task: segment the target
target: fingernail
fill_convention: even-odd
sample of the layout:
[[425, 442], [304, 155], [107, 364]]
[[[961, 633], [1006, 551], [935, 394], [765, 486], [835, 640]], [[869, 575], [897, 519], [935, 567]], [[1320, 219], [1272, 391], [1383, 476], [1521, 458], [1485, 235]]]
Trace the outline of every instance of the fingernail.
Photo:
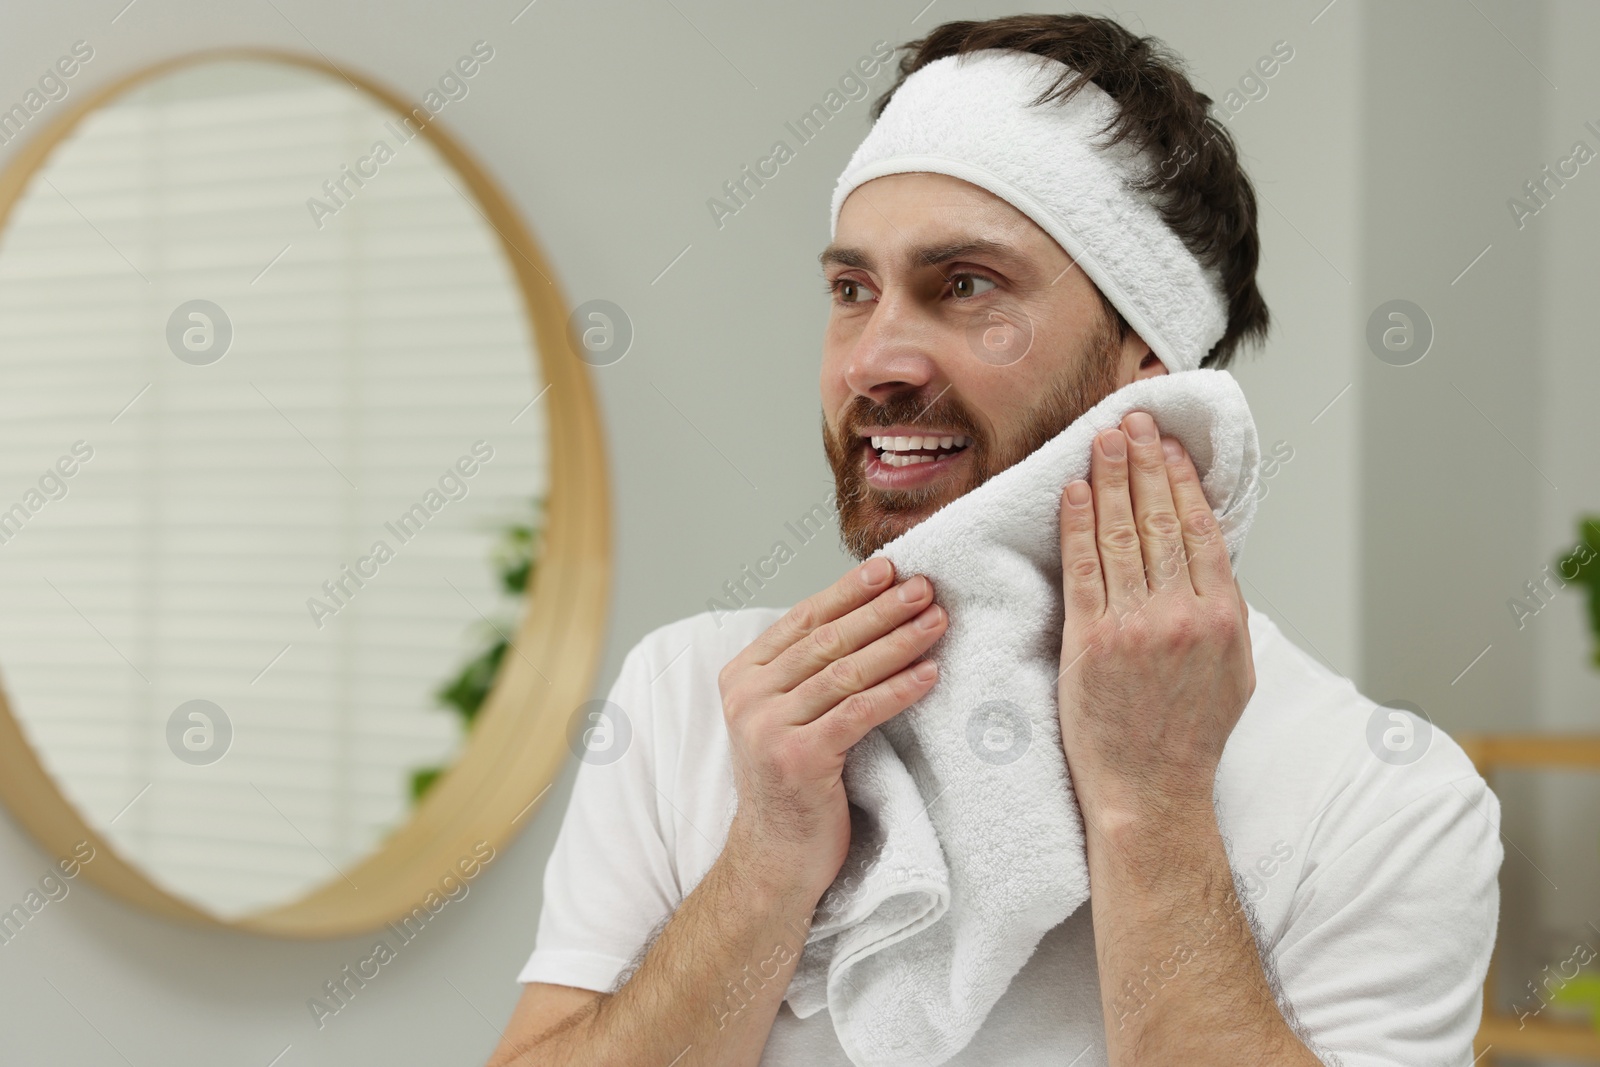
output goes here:
[[937, 673], [937, 665], [931, 661], [923, 661], [911, 670], [911, 676], [920, 683], [932, 680]]
[[909, 603], [921, 598], [925, 593], [925, 579], [918, 574], [900, 585], [897, 595], [903, 603]]
[[935, 628], [941, 620], [942, 610], [936, 605], [931, 605], [917, 617], [916, 625], [923, 630]]
[[1148, 443], [1154, 441], [1157, 435], [1156, 425], [1152, 417], [1147, 413], [1140, 411], [1130, 412], [1125, 421], [1132, 439], [1141, 443]]
[[1090, 496], [1090, 488], [1088, 482], [1078, 478], [1067, 485], [1066, 492], [1069, 503], [1075, 506], [1081, 506], [1089, 502]]
[[1168, 462], [1176, 463], [1182, 458], [1183, 452], [1181, 446], [1175, 438], [1168, 437], [1163, 440], [1163, 451]]
[[878, 557], [865, 562], [860, 571], [863, 582], [869, 587], [874, 587], [886, 583], [892, 575], [892, 567], [888, 560], [882, 557]]
[[1124, 436], [1120, 430], [1113, 429], [1105, 432], [1100, 439], [1103, 453], [1110, 459], [1124, 459], [1126, 452]]

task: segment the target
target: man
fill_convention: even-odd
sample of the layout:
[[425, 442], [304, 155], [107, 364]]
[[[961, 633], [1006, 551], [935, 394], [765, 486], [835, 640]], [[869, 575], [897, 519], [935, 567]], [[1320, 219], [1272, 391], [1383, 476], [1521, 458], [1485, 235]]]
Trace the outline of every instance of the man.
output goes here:
[[[1062, 491], [1061, 741], [1084, 822], [1092, 900], [1047, 935], [953, 1064], [1256, 1064], [1412, 1067], [1469, 1064], [1498, 910], [1499, 804], [1456, 744], [1435, 730], [1420, 757], [1405, 744], [1424, 723], [1377, 706], [1301, 651], [1244, 602], [1192, 461], [1140, 411], [1095, 439], [1089, 476]], [[850, 746], [936, 686], [941, 665], [925, 656], [949, 623], [929, 582], [875, 558], [793, 608], [703, 614], [654, 630], [628, 654], [610, 699], [634, 730], [621, 760], [583, 764], [550, 866], [536, 950], [520, 976], [527, 987], [492, 1064], [847, 1064], [827, 1010], [799, 1019], [784, 999], [810, 918], [848, 853], [852, 818], [840, 775]], [[833, 302], [821, 373], [825, 449], [836, 479], [842, 540], [859, 560], [1034, 451], [1109, 392], [1184, 362], [1139, 334], [1150, 294], [1118, 287], [1114, 303], [1049, 232], [1049, 207], [929, 153], [928, 170], [890, 169], [846, 191], [823, 267]], [[1085, 76], [1117, 103], [1120, 133], [1160, 178], [1147, 192], [1171, 231], [1217, 282], [1220, 315], [1201, 366], [1224, 367], [1241, 341], [1264, 336], [1268, 313], [1256, 287], [1255, 202], [1228, 135], [1205, 117], [1208, 103], [1158, 48], [1108, 20], [1072, 15], [947, 24], [911, 46], [888, 100], [943, 59], [999, 49], [1045, 57]], [[1029, 106], [1069, 107], [1065, 90]], [[1167, 349], [1170, 337], [1153, 319], [1145, 330]]]

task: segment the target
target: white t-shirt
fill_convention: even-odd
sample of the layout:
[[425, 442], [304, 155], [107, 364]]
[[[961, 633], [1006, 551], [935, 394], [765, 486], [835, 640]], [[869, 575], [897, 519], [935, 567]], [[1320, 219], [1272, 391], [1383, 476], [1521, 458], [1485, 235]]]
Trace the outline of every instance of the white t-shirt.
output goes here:
[[[1482, 990], [1498, 920], [1499, 803], [1456, 742], [1408, 712], [1391, 715], [1292, 643], [1252, 604], [1248, 616], [1258, 684], [1226, 745], [1217, 775], [1217, 812], [1232, 866], [1247, 888], [1260, 942], [1313, 1049], [1347, 1067], [1469, 1067], [1482, 1004]], [[628, 653], [609, 698], [625, 719], [581, 767], [546, 871], [536, 947], [518, 979], [611, 992], [656, 928], [694, 888], [720, 854], [737, 801], [717, 679], [720, 669], [784, 611], [752, 608], [720, 616], [704, 613], [655, 629]], [[1107, 1057], [1090, 906], [1086, 904], [1046, 936], [952, 1067], [987, 1064], [1103, 1067]], [[779, 1010], [760, 1064], [772, 1067], [849, 1067], [826, 1010], [799, 1020], [785, 1004]]]

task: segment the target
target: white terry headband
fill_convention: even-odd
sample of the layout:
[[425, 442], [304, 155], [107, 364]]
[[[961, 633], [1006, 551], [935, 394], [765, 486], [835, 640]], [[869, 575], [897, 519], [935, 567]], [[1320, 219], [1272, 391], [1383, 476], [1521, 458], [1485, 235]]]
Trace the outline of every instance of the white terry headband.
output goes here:
[[1101, 135], [1119, 105], [1096, 84], [1086, 81], [1067, 104], [1030, 105], [1069, 67], [1046, 57], [1011, 50], [989, 49], [938, 59], [910, 75], [898, 89], [838, 180], [832, 199], [830, 234], [836, 234], [840, 208], [853, 189], [875, 178], [895, 173], [934, 172], [964, 180], [1002, 198], [1037, 224], [1069, 254], [1171, 372], [1196, 368], [1226, 331], [1227, 307], [1216, 271], [1207, 272], [1164, 221], [1149, 198], [1129, 189], [1124, 182], [1149, 173], [1128, 142], [1103, 149]]

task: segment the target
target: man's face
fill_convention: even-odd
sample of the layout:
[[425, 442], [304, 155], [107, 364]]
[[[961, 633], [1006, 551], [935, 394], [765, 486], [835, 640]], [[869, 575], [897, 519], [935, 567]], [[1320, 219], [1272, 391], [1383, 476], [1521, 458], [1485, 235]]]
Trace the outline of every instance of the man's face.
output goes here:
[[1093, 283], [1043, 230], [1005, 201], [967, 182], [940, 174], [910, 173], [875, 178], [854, 190], [841, 208], [835, 241], [821, 256], [833, 303], [825, 338], [821, 377], [825, 450], [835, 477], [842, 540], [848, 552], [861, 560], [946, 504], [1034, 452], [1107, 394], [1137, 378], [1166, 372], [1136, 333], [1119, 342]]

